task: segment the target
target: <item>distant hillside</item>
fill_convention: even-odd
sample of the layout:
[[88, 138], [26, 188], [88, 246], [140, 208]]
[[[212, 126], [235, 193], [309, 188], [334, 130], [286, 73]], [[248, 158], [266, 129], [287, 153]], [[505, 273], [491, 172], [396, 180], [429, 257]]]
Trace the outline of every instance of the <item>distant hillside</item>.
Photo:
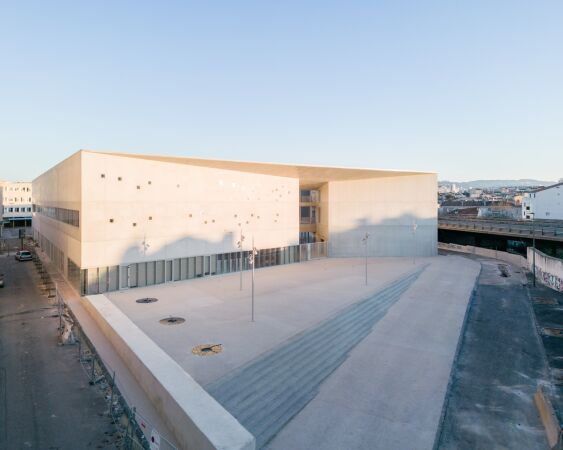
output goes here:
[[486, 188], [509, 187], [519, 186], [524, 187], [543, 186], [547, 186], [557, 183], [554, 181], [547, 181], [527, 179], [520, 179], [518, 180], [475, 180], [466, 182], [446, 181], [439, 181], [439, 185], [446, 185], [455, 184], [462, 188]]

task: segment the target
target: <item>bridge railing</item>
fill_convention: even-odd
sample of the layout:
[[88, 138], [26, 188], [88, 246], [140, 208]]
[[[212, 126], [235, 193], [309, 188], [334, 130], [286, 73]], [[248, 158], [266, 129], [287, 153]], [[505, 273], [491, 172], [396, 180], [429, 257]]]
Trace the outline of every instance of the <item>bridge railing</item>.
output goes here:
[[439, 227], [442, 228], [472, 230], [483, 232], [492, 232], [497, 233], [501, 232], [520, 235], [524, 237], [534, 236], [545, 237], [560, 237], [563, 241], [563, 222], [535, 223], [524, 221], [504, 221], [476, 219], [451, 219], [439, 218]]

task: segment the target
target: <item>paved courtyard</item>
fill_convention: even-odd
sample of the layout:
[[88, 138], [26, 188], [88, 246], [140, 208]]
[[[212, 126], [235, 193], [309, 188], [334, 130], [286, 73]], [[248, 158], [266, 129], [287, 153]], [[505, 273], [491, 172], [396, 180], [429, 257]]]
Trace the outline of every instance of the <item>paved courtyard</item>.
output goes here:
[[[273, 448], [370, 448], [432, 448], [462, 324], [479, 269], [479, 263], [458, 256], [441, 256], [430, 258], [376, 258], [368, 260], [368, 286], [364, 285], [364, 259], [328, 259], [256, 270], [255, 322], [251, 322], [250, 273], [244, 272], [244, 289], [240, 292], [238, 273], [105, 294], [136, 324], [212, 394], [253, 433], [262, 433], [258, 445]], [[244, 386], [236, 386], [247, 376], [259, 376], [263, 373], [272, 380], [248, 391], [255, 398], [240, 398], [257, 410], [253, 417], [237, 417], [240, 412], [228, 405], [239, 400], [226, 398], [220, 386], [227, 383], [244, 396]], [[305, 400], [302, 405], [278, 395], [271, 399], [276, 411], [289, 411], [270, 423], [256, 423], [255, 418], [273, 391], [274, 383], [282, 393], [288, 387]], [[311, 371], [305, 363], [295, 364], [294, 370], [267, 375], [267, 365], [260, 362], [290, 354], [297, 358], [304, 353], [310, 355]], [[192, 348], [200, 344], [222, 344], [222, 353], [203, 357], [192, 354]], [[356, 329], [356, 322], [366, 315], [365, 310], [377, 315], [361, 324], [365, 333], [355, 339], [347, 329]], [[172, 316], [185, 318], [185, 323], [164, 326], [159, 320]], [[324, 349], [322, 338], [333, 335], [347, 340], [350, 345], [327, 340]], [[136, 303], [142, 297], [157, 297], [156, 303]], [[327, 351], [329, 344], [341, 349], [341, 354]], [[348, 327], [338, 321], [340, 316], [347, 318]], [[331, 325], [335, 333], [325, 331]]]

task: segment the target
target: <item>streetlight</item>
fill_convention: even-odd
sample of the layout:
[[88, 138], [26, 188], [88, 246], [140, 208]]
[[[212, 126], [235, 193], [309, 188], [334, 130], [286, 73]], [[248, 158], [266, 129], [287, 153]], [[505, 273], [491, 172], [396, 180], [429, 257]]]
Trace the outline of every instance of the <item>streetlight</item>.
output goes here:
[[532, 216], [532, 224], [533, 244], [533, 286], [536, 287], [536, 254], [535, 233], [535, 212], [531, 212], [528, 214]]
[[413, 264], [417, 263], [416, 262], [416, 231], [418, 226], [416, 222], [416, 220], [413, 220], [412, 228], [413, 240], [413, 246], [414, 250], [413, 255]]
[[364, 243], [365, 249], [365, 284], [367, 287], [368, 283], [368, 240], [370, 236], [366, 231], [364, 238], [363, 236], [362, 241]]
[[254, 322], [254, 294], [255, 288], [254, 290], [255, 272], [255, 258], [258, 253], [257, 249], [254, 245], [254, 236], [252, 239], [252, 249], [248, 257], [248, 260], [252, 267], [252, 291], [251, 316], [251, 321]]
[[242, 249], [244, 240], [245, 240], [245, 236], [242, 233], [242, 227], [241, 230], [240, 239], [237, 243], [237, 246], [240, 250], [240, 289], [242, 292], [243, 286], [243, 253]]

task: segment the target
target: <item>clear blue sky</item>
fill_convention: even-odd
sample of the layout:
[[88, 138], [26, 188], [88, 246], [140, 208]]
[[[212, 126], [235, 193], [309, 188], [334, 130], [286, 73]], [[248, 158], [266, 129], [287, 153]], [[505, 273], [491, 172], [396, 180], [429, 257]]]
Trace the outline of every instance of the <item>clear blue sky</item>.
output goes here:
[[556, 181], [563, 176], [563, 1], [352, 1], [110, 1], [55, 1], [2, 1], [0, 11], [0, 179], [31, 179], [80, 148], [232, 159], [428, 170], [439, 172], [440, 179], [511, 178], [531, 177]]

